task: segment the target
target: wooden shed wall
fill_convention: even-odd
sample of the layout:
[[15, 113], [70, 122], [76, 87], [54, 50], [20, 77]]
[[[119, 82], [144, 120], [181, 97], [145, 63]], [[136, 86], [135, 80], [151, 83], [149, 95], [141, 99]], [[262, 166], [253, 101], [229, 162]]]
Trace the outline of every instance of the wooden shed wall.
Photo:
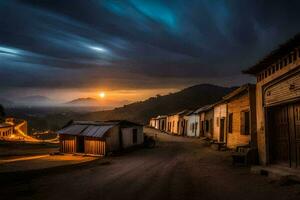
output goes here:
[[274, 105], [279, 103], [283, 103], [290, 100], [299, 99], [300, 97], [300, 92], [299, 88], [300, 86], [300, 72], [299, 72], [293, 76], [274, 85], [267, 89], [265, 93], [265, 105], [267, 106]]
[[105, 141], [95, 138], [90, 137], [86, 137], [84, 138], [85, 142], [85, 153], [87, 154], [104, 155], [105, 155], [106, 151], [106, 148]]
[[[127, 148], [129, 147], [143, 144], [144, 140], [143, 127], [141, 126], [134, 126], [132, 127], [126, 128], [122, 128], [122, 136], [123, 148]], [[136, 129], [137, 131], [137, 139], [136, 143], [133, 143], [133, 130]]]
[[119, 150], [120, 148], [120, 144], [119, 131], [119, 129], [120, 131], [119, 126], [116, 126], [112, 128], [106, 133], [105, 139], [106, 143], [106, 152], [110, 152]]
[[[241, 132], [241, 112], [243, 111], [250, 110], [250, 102], [248, 93], [247, 93], [232, 99], [228, 103], [228, 114], [232, 113], [233, 114], [232, 133], [227, 132], [227, 146], [230, 148], [234, 148], [240, 145], [248, 145], [251, 139], [251, 134], [247, 135], [242, 135]], [[228, 124], [227, 127], [229, 127]]]
[[76, 138], [75, 136], [67, 135], [60, 135], [60, 151], [64, 153], [75, 153], [76, 151]]

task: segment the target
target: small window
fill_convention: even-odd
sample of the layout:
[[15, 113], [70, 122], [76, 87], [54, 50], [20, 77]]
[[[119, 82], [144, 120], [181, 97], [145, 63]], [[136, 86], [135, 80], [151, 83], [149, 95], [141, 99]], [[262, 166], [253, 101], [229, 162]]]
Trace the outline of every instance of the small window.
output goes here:
[[229, 113], [228, 118], [228, 132], [231, 133], [233, 132], [233, 113]]
[[132, 133], [132, 137], [133, 141], [132, 139], [134, 145], [135, 144], [137, 143], [137, 129], [133, 129]]
[[196, 122], [195, 125], [195, 134], [197, 132], [198, 126], [198, 122]]
[[219, 117], [216, 118], [216, 124], [218, 128], [219, 126]]
[[248, 111], [242, 111], [241, 114], [241, 134], [244, 135], [249, 135], [250, 133], [250, 112]]

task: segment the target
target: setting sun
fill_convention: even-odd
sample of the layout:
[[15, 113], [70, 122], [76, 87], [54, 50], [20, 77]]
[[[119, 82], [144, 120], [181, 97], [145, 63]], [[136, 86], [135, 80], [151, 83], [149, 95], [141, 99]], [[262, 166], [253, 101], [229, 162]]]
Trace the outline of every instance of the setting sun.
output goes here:
[[99, 95], [100, 98], [104, 98], [106, 96], [105, 92], [100, 92]]

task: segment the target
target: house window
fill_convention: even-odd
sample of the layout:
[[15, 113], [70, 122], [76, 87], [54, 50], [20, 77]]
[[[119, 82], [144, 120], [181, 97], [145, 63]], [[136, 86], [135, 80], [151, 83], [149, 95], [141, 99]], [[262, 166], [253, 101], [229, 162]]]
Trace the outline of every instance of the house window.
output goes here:
[[209, 121], [207, 119], [205, 122], [205, 128], [206, 132], [209, 132]]
[[216, 118], [216, 124], [218, 128], [219, 126], [219, 117]]
[[241, 114], [241, 134], [244, 135], [249, 135], [250, 133], [250, 112], [248, 111], [242, 111]]
[[197, 132], [198, 126], [198, 122], [196, 122], [195, 125], [195, 134]]
[[132, 137], [133, 141], [132, 139], [134, 145], [135, 144], [137, 143], [137, 129], [133, 129], [132, 133]]
[[229, 113], [228, 118], [228, 133], [232, 133], [233, 131], [233, 113]]

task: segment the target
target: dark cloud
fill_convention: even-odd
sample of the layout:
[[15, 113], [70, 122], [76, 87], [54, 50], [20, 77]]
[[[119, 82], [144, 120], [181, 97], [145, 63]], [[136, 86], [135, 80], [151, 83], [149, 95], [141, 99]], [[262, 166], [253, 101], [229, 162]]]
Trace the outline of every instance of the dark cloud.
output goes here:
[[89, 87], [101, 84], [109, 84], [113, 88], [142, 88], [171, 87], [199, 82], [238, 84], [251, 79], [242, 75], [239, 71], [253, 64], [266, 53], [295, 34], [300, 30], [299, 22], [300, 14], [298, 10], [300, 5], [299, 1], [267, 1], [249, 0], [245, 1], [175, 0], [160, 1], [132, 0], [123, 1], [109, 0], [78, 1], [72, 0], [57, 1], [49, 0], [30, 0], [10, 1], [0, 1], [0, 68], [1, 72], [0, 87], [5, 88], [66, 88]]

